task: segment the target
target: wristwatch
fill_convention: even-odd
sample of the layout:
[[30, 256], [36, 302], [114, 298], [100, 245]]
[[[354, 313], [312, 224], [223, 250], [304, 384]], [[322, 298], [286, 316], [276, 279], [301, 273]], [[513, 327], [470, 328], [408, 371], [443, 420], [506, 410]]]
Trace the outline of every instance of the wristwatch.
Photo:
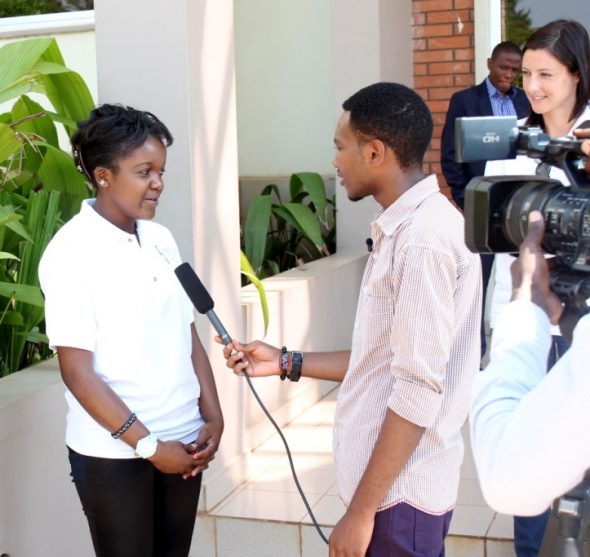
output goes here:
[[140, 439], [137, 443], [136, 447], [135, 452], [138, 456], [144, 459], [147, 459], [151, 457], [155, 454], [157, 449], [158, 439], [155, 434], [150, 434], [145, 437]]

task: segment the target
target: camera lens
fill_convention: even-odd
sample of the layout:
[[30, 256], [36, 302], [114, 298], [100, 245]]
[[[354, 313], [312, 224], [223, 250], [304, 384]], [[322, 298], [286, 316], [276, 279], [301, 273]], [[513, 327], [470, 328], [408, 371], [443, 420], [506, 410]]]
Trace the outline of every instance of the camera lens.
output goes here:
[[507, 238], [516, 245], [521, 245], [527, 231], [528, 215], [533, 209], [542, 212], [545, 222], [545, 233], [543, 243], [544, 250], [561, 257], [564, 263], [581, 268], [590, 265], [590, 251], [585, 247], [590, 245], [590, 191], [574, 191], [570, 188], [552, 183], [526, 183], [521, 187], [516, 189], [506, 205], [503, 221], [503, 229]]

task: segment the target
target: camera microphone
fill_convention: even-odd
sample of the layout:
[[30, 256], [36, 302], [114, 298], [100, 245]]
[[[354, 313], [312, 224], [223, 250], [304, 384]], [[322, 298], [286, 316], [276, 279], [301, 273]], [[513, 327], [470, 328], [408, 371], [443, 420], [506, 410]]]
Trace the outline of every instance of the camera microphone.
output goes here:
[[174, 271], [183, 288], [196, 309], [200, 313], [206, 315], [226, 346], [232, 339], [226, 330], [214, 311], [214, 302], [206, 289], [190, 265], [191, 264], [185, 262], [178, 266]]

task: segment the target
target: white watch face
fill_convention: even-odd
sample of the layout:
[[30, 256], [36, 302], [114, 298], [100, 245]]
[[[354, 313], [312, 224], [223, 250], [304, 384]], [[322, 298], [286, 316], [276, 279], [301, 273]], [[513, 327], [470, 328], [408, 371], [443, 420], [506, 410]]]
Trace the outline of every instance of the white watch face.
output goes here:
[[145, 459], [149, 458], [155, 454], [157, 447], [158, 440], [156, 436], [151, 434], [139, 440], [136, 447], [135, 452], [140, 457]]

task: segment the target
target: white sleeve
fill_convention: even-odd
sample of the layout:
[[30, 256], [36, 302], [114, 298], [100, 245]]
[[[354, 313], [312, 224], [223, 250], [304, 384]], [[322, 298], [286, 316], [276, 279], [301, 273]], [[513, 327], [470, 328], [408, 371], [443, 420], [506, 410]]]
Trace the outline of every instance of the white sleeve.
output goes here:
[[90, 287], [82, 271], [84, 264], [68, 246], [56, 240], [55, 244], [50, 243], [41, 260], [39, 267], [39, 277], [42, 290], [45, 300], [45, 309], [46, 331], [49, 338], [49, 347], [65, 346], [94, 351], [96, 342], [96, 328], [94, 308], [90, 293]]
[[572, 347], [557, 363], [549, 374], [545, 373], [547, 355], [550, 344], [550, 325], [546, 315], [537, 305], [518, 300], [507, 305], [500, 315], [492, 340], [491, 363], [475, 380], [470, 413], [472, 448], [484, 497], [490, 506], [500, 512], [522, 515], [535, 515], [546, 509], [552, 501], [579, 483], [590, 463], [590, 375], [587, 363], [587, 347], [590, 342], [590, 315], [583, 318], [576, 327]]

